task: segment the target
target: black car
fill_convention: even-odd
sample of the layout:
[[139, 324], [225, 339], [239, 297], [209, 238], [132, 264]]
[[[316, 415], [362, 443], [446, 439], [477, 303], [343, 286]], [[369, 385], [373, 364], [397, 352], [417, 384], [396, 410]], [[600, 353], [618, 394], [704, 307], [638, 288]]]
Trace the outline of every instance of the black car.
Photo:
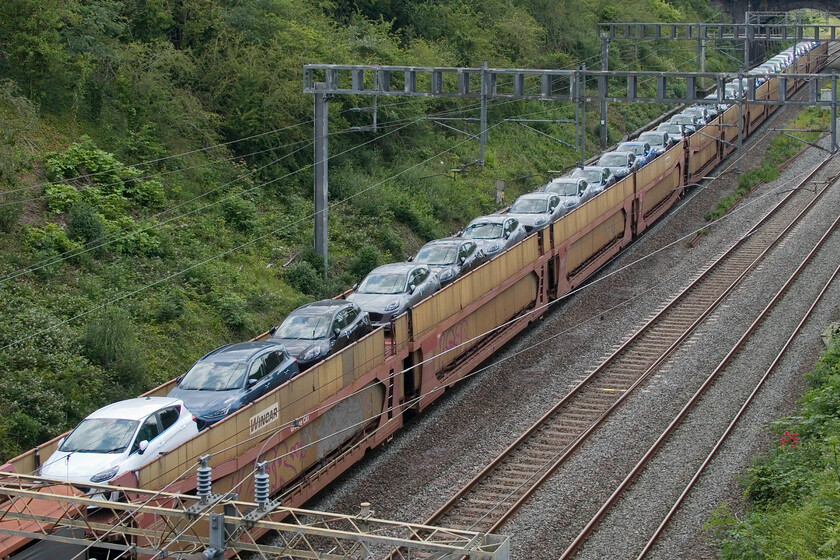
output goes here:
[[474, 240], [450, 237], [432, 241], [423, 246], [414, 258], [413, 262], [427, 264], [433, 272], [437, 274], [442, 287], [450, 283], [485, 262], [487, 258]]
[[296, 358], [301, 370], [305, 370], [310, 366], [368, 334], [372, 329], [368, 313], [360, 309], [358, 305], [350, 301], [325, 299], [299, 307], [289, 314], [279, 326], [271, 329], [270, 341], [282, 344], [291, 355]]

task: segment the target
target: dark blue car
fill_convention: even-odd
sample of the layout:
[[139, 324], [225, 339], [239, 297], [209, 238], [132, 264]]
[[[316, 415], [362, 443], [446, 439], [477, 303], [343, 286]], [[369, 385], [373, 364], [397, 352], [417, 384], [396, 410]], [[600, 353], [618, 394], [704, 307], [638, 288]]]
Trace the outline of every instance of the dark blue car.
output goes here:
[[176, 386], [169, 392], [168, 396], [182, 399], [187, 409], [196, 417], [200, 429], [227, 416], [259, 398], [299, 373], [299, 366], [282, 345], [274, 342], [260, 341], [230, 344], [214, 350], [197, 361], [184, 376], [180, 377]]

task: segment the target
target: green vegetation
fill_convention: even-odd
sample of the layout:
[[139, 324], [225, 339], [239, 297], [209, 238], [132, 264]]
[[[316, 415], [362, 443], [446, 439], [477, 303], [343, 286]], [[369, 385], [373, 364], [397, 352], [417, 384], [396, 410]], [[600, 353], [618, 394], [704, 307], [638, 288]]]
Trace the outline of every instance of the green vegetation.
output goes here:
[[[505, 178], [509, 200], [544, 180], [548, 170], [572, 165], [578, 154], [503, 119], [513, 117], [573, 119], [574, 107], [558, 103], [496, 102], [489, 107], [490, 136], [485, 167], [474, 166], [478, 148], [474, 140], [424, 121], [428, 114], [475, 117], [475, 104], [445, 99], [378, 99], [379, 133], [353, 131], [370, 123], [370, 113], [349, 110], [373, 103], [370, 98], [337, 97], [330, 102], [330, 200], [347, 200], [330, 210], [330, 260], [325, 281], [322, 261], [312, 252], [312, 97], [301, 92], [301, 67], [307, 63], [366, 63], [423, 65], [569, 68], [600, 53], [595, 22], [627, 20], [708, 21], [717, 17], [702, 0], [565, 0], [417, 0], [412, 2], [267, 0], [10, 0], [0, 3], [0, 406], [0, 461], [73, 426], [85, 414], [107, 402], [129, 396], [181, 373], [198, 357], [216, 346], [259, 334], [303, 302], [341, 292], [379, 263], [402, 258], [428, 239], [456, 231], [471, 217], [494, 210], [494, 180]], [[638, 61], [628, 46], [611, 48], [611, 68], [694, 69], [694, 43], [640, 44]], [[653, 118], [662, 108], [643, 104], [611, 107], [608, 124], [614, 139]], [[573, 141], [573, 126], [535, 123], [538, 130]], [[598, 121], [590, 106], [587, 124], [588, 145], [595, 147]], [[726, 59], [710, 56], [707, 69], [725, 69]], [[463, 167], [456, 180], [448, 173]]]
[[805, 558], [815, 559], [836, 558], [840, 553], [838, 537], [838, 520], [840, 516], [840, 413], [840, 339], [835, 339], [835, 343], [822, 354], [815, 368], [807, 376], [811, 386], [801, 401], [801, 415], [778, 421], [774, 426], [779, 442], [764, 456], [759, 458], [741, 481], [749, 511], [743, 519], [737, 519], [724, 504], [706, 526], [721, 541], [720, 558], [724, 560], [778, 559]]
[[807, 146], [802, 140], [809, 142], [815, 142], [822, 132], [811, 132], [815, 130], [827, 130], [829, 117], [827, 111], [816, 107], [807, 107], [791, 123], [792, 128], [803, 130], [792, 134], [795, 138], [781, 134], [774, 139], [766, 150], [764, 158], [759, 166], [744, 173], [738, 178], [738, 186], [735, 191], [719, 200], [714, 209], [704, 215], [704, 219], [711, 221], [718, 219], [750, 192], [757, 185], [774, 181], [780, 176], [780, 167], [789, 160], [804, 150]]

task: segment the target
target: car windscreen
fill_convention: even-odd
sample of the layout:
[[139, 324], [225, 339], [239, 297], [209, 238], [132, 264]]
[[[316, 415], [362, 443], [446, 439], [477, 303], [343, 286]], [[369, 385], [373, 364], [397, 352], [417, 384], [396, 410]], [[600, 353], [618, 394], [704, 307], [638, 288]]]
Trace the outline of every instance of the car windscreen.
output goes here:
[[615, 153], [611, 154], [606, 154], [599, 159], [598, 164], [599, 166], [612, 167], [620, 167], [627, 166], [627, 157], [622, 154]]
[[332, 314], [328, 313], [323, 315], [293, 315], [286, 318], [278, 328], [273, 337], [283, 339], [306, 339], [311, 340], [324, 338], [328, 335]]
[[659, 130], [667, 132], [671, 134], [682, 134], [682, 130], [679, 124], [660, 124], [657, 128]]
[[195, 364], [185, 375], [178, 385], [179, 388], [187, 390], [222, 391], [237, 389], [244, 387], [245, 379], [247, 372], [247, 363], [240, 362], [218, 361], [203, 360]]
[[403, 272], [383, 272], [381, 273], [372, 273], [367, 276], [356, 290], [357, 293], [368, 294], [395, 294], [404, 292], [406, 284], [406, 274]]
[[122, 453], [130, 444], [139, 422], [134, 420], [111, 418], [90, 418], [82, 421], [71, 433], [62, 444], [58, 450], [65, 452], [94, 453]]
[[618, 151], [628, 152], [632, 152], [636, 155], [644, 155], [644, 150], [643, 146], [639, 145], [629, 145], [623, 144], [618, 147]]
[[483, 239], [493, 239], [502, 237], [502, 232], [503, 228], [502, 224], [498, 223], [483, 222], [469, 226], [465, 231], [464, 236], [468, 238]]
[[660, 146], [664, 144], [664, 139], [662, 134], [650, 133], [644, 133], [639, 136], [639, 140], [646, 142], [653, 146]]
[[454, 244], [450, 245], [433, 245], [423, 247], [418, 253], [414, 260], [415, 262], [433, 265], [449, 265], [455, 263], [458, 255], [458, 246]]
[[[555, 193], [561, 196], [577, 196], [577, 182], [551, 182], [546, 188], [546, 192], [550, 192]], [[589, 179], [589, 175], [593, 177], [592, 181], [596, 183], [600, 182], [601, 172], [599, 171], [590, 171], [588, 172], [583, 172], [580, 174], [587, 173], [586, 178]]]
[[547, 206], [548, 202], [547, 199], [533, 198], [520, 198], [511, 207], [511, 213], [544, 213], [548, 211]]
[[672, 123], [682, 124], [686, 124], [693, 125], [694, 121], [693, 117], [688, 115], [676, 115], [671, 118]]

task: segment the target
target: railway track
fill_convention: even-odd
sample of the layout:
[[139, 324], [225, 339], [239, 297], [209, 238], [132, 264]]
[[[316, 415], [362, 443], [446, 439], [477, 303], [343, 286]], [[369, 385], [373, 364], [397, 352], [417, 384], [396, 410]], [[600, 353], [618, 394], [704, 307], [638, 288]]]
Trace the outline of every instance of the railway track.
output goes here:
[[[828, 250], [823, 247], [840, 224], [840, 215], [827, 228], [817, 243], [771, 299], [746, 331], [735, 343], [718, 365], [706, 377], [700, 386], [673, 419], [649, 447], [635, 465], [629, 468], [625, 477], [558, 559], [565, 560], [574, 557], [617, 503], [627, 495], [630, 488], [643, 473], [649, 479], [661, 480], [666, 476], [674, 476], [674, 472], [663, 473], [661, 465], [658, 472], [648, 473], [644, 472], [655, 456], [675, 434], [685, 419], [695, 410], [706, 419], [712, 415], [704, 412], [702, 400], [715, 381], [727, 374], [731, 366], [735, 376], [738, 371], [737, 356], [755, 337], [758, 328], [780, 304], [787, 293], [794, 293], [793, 297], [799, 297], [800, 292], [790, 289], [793, 284], [808, 268], [820, 251]], [[792, 342], [840, 272], [838, 265], [811, 302], [811, 303], [767, 367], [754, 384], [752, 390], [727, 425], [720, 429], [720, 435], [711, 447], [710, 451], [701, 455], [702, 460], [695, 470], [690, 461], [683, 469], [682, 476], [690, 479], [675, 499], [639, 552], [635, 556], [636, 560], [640, 560], [652, 551], [675, 513], [728, 437], [751, 403], [764, 383], [775, 369]], [[620, 549], [627, 555], [634, 554], [623, 545]], [[639, 523], [639, 532], [644, 532], [644, 524]], [[756, 361], [750, 361], [751, 366], [757, 366]]]
[[[827, 158], [796, 186], [754, 227], [606, 359], [548, 412], [436, 512], [424, 523], [488, 532], [494, 532], [526, 501], [531, 494], [622, 403], [633, 390], [641, 385], [741, 281], [808, 211], [840, 174], [840, 158]], [[817, 186], [812, 191], [804, 187], [812, 184]]]

